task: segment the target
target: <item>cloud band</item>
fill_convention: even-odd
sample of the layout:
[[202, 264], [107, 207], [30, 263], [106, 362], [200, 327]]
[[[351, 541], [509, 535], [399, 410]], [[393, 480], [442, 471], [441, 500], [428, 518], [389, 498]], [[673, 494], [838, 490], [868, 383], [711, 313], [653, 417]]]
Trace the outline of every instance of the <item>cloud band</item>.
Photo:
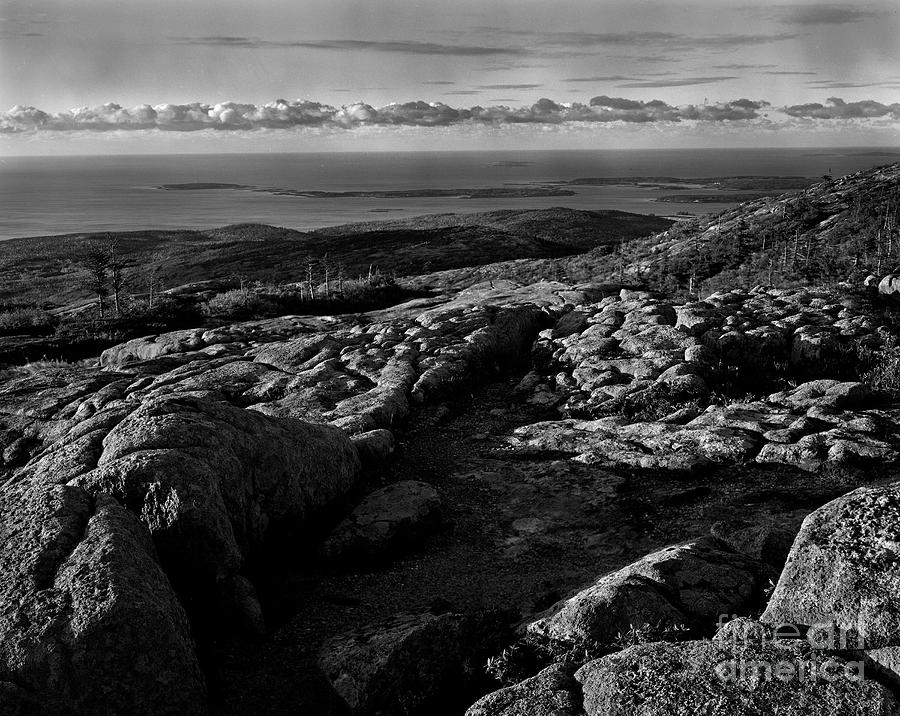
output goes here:
[[544, 98], [532, 105], [515, 108], [503, 105], [485, 107], [455, 108], [440, 102], [412, 102], [391, 104], [377, 108], [363, 102], [337, 107], [306, 100], [287, 101], [281, 99], [262, 105], [228, 102], [211, 105], [206, 103], [145, 105], [128, 108], [112, 103], [57, 113], [48, 113], [33, 107], [18, 105], [0, 115], [0, 133], [13, 134], [30, 132], [91, 130], [96, 131], [154, 129], [162, 131], [235, 130], [302, 127], [352, 128], [365, 125], [388, 126], [447, 126], [459, 124], [523, 124], [679, 122], [689, 120], [717, 122], [758, 118], [760, 110], [769, 106], [767, 102], [743, 99], [709, 105], [670, 105], [660, 100], [641, 101], [599, 96], [586, 103], [560, 103]]

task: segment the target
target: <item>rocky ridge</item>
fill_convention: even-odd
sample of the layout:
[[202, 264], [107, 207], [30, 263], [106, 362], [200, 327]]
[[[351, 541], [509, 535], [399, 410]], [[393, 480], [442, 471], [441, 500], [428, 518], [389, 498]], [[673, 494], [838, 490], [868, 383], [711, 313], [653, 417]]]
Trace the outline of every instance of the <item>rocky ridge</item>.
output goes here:
[[[248, 574], [267, 551], [311, 543], [306, 528], [366, 488], [368, 471], [390, 455], [391, 434], [416, 411], [503, 365], [531, 360], [518, 391], [521, 399], [559, 413], [558, 419], [525, 425], [504, 438], [510, 455], [549, 454], [585, 469], [641, 470], [676, 475], [745, 464], [796, 466], [811, 471], [891, 466], [898, 456], [897, 407], [856, 380], [828, 377], [847, 361], [847, 345], [878, 348], [892, 331], [884, 316], [858, 295], [827, 289], [731, 291], [684, 303], [626, 289], [611, 294], [607, 286], [497, 282], [367, 315], [317, 319], [291, 317], [141, 338], [105, 351], [99, 368], [14, 372], [0, 388], [2, 435], [3, 595], [0, 705], [11, 711], [37, 704], [47, 713], [64, 711], [63, 699], [83, 713], [202, 713], [209, 707], [197, 645], [230, 622], [264, 633], [265, 615]], [[688, 623], [703, 636], [718, 613], [752, 613], [763, 605], [766, 581], [777, 578], [782, 565], [762, 554], [772, 535], [736, 542], [698, 535], [698, 540], [664, 549], [612, 574], [523, 625], [524, 633], [609, 644], [623, 629], [646, 622]], [[892, 572], [860, 592], [853, 579], [872, 557], [891, 565], [895, 539], [883, 525], [897, 488], [889, 486], [856, 493], [813, 514], [802, 528], [762, 621], [804, 624], [827, 617], [830, 603], [889, 605]], [[391, 713], [398, 702], [421, 711], [469, 676], [459, 669], [483, 634], [463, 615], [434, 614], [337, 642], [322, 660], [354, 713]], [[550, 713], [549, 707], [606, 714], [611, 703], [628, 704], [615, 713], [641, 713], [648, 685], [627, 675], [643, 663], [660, 704], [699, 684], [723, 704], [742, 703], [744, 686], [720, 694], [706, 667], [735, 652], [727, 643], [644, 644], [585, 663], [574, 677], [560, 665], [474, 707], [472, 713]], [[897, 703], [882, 682], [864, 681], [799, 691], [788, 685], [753, 705], [797, 714], [820, 698], [838, 713], [894, 712]], [[333, 535], [332, 545], [361, 539], [374, 550], [388, 547], [359, 534], [373, 524], [377, 533], [428, 520], [438, 498], [430, 494], [392, 522], [364, 507]], [[722, 393], [736, 374], [749, 370], [763, 382], [772, 365], [823, 375], [749, 400]], [[431, 645], [431, 631], [454, 643], [419, 699], [408, 670], [413, 656]], [[864, 627], [874, 639], [866, 655], [890, 672], [893, 647], [900, 648], [891, 618]], [[839, 594], [824, 576], [836, 559], [849, 576]], [[819, 665], [825, 657], [796, 647], [798, 660]], [[792, 596], [818, 580], [813, 603]], [[359, 657], [359, 641], [378, 654]], [[771, 639], [747, 653], [772, 651]], [[852, 514], [859, 528], [839, 527]]]

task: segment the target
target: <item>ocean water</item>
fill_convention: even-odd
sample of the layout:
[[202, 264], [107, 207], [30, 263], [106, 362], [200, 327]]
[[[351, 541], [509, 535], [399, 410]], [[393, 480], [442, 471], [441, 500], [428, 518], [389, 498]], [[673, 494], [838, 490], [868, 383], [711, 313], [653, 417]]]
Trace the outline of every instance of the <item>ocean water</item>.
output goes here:
[[297, 190], [338, 191], [480, 188], [533, 183], [550, 183], [586, 177], [777, 175], [819, 176], [826, 173], [842, 174], [898, 160], [897, 148], [831, 149], [637, 150], [405, 153], [194, 155], [94, 157], [0, 157], [0, 239], [85, 232], [158, 228], [210, 228], [238, 222], [259, 222], [303, 230], [350, 222], [403, 217], [442, 212], [473, 212], [504, 208], [535, 208], [561, 206], [582, 209], [615, 209], [649, 214], [704, 213], [723, 209], [730, 204], [662, 203], [653, 200], [678, 191], [627, 186], [573, 187], [576, 196], [478, 199], [448, 198], [309, 198], [240, 190], [163, 191], [158, 185], [197, 182], [213, 182]]

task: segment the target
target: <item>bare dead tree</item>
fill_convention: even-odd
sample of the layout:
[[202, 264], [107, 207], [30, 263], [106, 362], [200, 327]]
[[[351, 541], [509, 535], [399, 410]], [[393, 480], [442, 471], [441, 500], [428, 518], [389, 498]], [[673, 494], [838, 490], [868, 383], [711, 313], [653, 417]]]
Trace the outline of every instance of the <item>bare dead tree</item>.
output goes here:
[[106, 248], [108, 259], [110, 285], [112, 290], [115, 310], [117, 316], [121, 316], [120, 296], [127, 284], [127, 278], [124, 271], [124, 264], [120, 250], [119, 239], [116, 235], [111, 234], [107, 236], [107, 243]]
[[315, 287], [313, 282], [314, 272], [314, 262], [312, 257], [307, 257], [307, 283], [310, 296], [310, 300], [315, 300]]
[[321, 262], [323, 268], [324, 278], [324, 295], [327, 300], [330, 294], [330, 275], [332, 267], [328, 252], [326, 252]]

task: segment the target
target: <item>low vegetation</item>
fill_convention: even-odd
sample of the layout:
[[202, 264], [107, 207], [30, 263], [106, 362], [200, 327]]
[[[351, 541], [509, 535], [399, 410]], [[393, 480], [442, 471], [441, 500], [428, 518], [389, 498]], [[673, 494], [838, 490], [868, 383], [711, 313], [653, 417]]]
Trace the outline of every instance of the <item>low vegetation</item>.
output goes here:
[[[93, 300], [74, 309], [49, 311], [35, 306], [8, 306], [0, 312], [0, 348], [0, 362], [18, 363], [43, 359], [80, 359], [97, 354], [107, 347], [134, 337], [193, 327], [259, 319], [288, 314], [312, 315], [369, 311], [388, 306], [424, 294], [398, 286], [394, 279], [371, 266], [367, 275], [346, 280], [344, 266], [326, 257], [320, 261], [309, 259], [297, 271], [303, 280], [290, 283], [253, 281], [242, 275], [233, 276], [230, 281], [198, 283], [176, 291], [163, 292], [150, 273], [124, 261], [116, 237], [110, 235], [73, 260], [72, 279], [93, 293]], [[135, 287], [141, 288], [141, 279], [145, 279], [146, 293], [131, 293]]]
[[515, 684], [554, 663], [569, 664], [574, 668], [606, 655], [632, 646], [659, 641], [683, 641], [691, 638], [695, 631], [682, 624], [644, 624], [632, 624], [627, 631], [619, 633], [613, 641], [608, 643], [586, 640], [577, 641], [552, 639], [530, 634], [516, 641], [488, 660], [485, 666], [486, 673], [504, 686]]
[[862, 372], [862, 381], [866, 383], [873, 389], [884, 393], [895, 399], [900, 397], [900, 339], [895, 335], [889, 335], [881, 347], [873, 351], [863, 350], [863, 359], [869, 368]]
[[56, 324], [56, 318], [48, 312], [34, 306], [30, 307], [13, 307], [0, 309], [0, 335], [33, 334], [39, 335], [51, 332]]

